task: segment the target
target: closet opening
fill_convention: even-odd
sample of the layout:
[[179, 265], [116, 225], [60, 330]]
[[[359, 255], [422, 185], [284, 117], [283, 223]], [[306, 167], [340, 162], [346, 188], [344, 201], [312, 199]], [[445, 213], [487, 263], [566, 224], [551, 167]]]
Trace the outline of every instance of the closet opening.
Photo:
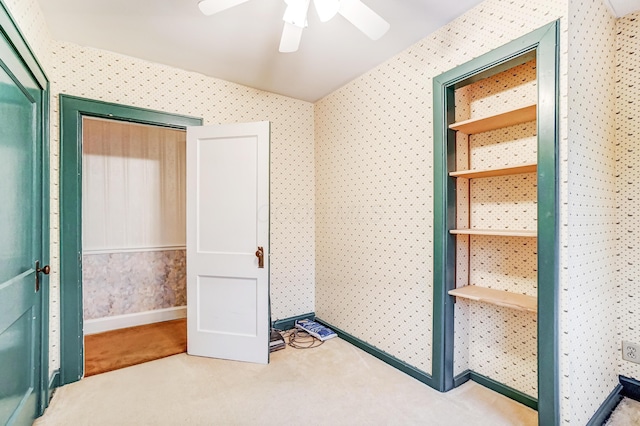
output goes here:
[[558, 22], [554, 22], [434, 78], [434, 331], [433, 374], [441, 391], [446, 391], [472, 380], [537, 410], [540, 424], [557, 424], [559, 420], [558, 323], [559, 308], [558, 251], [559, 232], [558, 169], [559, 132], [557, 127], [559, 110], [558, 89]]

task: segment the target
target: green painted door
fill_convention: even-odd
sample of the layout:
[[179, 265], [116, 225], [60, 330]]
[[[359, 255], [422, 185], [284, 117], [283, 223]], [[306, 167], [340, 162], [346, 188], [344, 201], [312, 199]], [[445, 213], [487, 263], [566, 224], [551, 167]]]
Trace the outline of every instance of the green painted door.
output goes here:
[[19, 425], [30, 425], [40, 412], [41, 366], [41, 352], [42, 290], [36, 289], [36, 277], [43, 274], [36, 272], [35, 265], [42, 257], [42, 198], [42, 139], [41, 130], [43, 92], [0, 31], [0, 424]]

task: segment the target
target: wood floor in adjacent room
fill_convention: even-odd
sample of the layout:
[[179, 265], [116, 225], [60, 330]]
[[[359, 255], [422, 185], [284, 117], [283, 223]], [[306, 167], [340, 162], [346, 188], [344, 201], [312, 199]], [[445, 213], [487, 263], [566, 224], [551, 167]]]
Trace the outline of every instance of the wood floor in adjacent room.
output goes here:
[[123, 426], [224, 425], [451, 425], [479, 426], [537, 425], [537, 412], [470, 381], [447, 393], [440, 393], [339, 338], [335, 338], [314, 349], [299, 350], [291, 347], [272, 353], [269, 365], [262, 365], [198, 357], [181, 354], [86, 378], [57, 389], [44, 416], [35, 422], [36, 426], [90, 425], [94, 426], [113, 425]]
[[131, 366], [177, 354], [186, 352], [186, 339], [187, 335], [186, 318], [121, 329], [85, 336], [85, 378], [90, 376]]

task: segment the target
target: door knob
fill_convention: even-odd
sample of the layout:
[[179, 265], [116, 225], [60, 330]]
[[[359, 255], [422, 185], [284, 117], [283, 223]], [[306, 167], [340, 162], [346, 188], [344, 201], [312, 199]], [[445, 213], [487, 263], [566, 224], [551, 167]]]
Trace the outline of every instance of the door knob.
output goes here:
[[259, 246], [258, 249], [255, 254], [258, 259], [258, 268], [264, 268], [264, 252], [263, 247]]
[[35, 267], [36, 272], [35, 277], [35, 291], [38, 292], [40, 287], [40, 273], [44, 273], [45, 275], [49, 275], [50, 271], [50, 266], [48, 265], [43, 266], [45, 267], [40, 268], [40, 262], [36, 260]]

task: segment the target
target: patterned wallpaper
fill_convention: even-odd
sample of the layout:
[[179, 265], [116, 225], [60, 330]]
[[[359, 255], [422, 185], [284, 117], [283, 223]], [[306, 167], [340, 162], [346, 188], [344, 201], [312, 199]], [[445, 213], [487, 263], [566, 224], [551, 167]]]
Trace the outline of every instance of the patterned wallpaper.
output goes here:
[[[203, 117], [206, 124], [268, 120], [272, 122], [271, 151], [271, 201], [272, 205], [271, 248], [271, 299], [273, 320], [314, 311], [314, 236], [313, 208], [314, 204], [313, 123], [313, 104], [259, 91], [208, 77], [107, 52], [60, 42], [52, 42], [53, 65], [50, 71], [52, 94], [60, 93], [188, 115]], [[58, 121], [52, 119], [52, 155], [58, 155]], [[53, 117], [58, 117], [58, 98], [54, 95], [51, 107]]]
[[85, 320], [95, 319], [118, 315], [131, 314], [166, 308], [186, 306], [186, 250], [163, 250], [157, 251], [87, 254], [83, 254], [83, 316]]
[[315, 244], [314, 213], [315, 198], [314, 179], [314, 104], [254, 89], [217, 79], [109, 52], [51, 40], [36, 0], [8, 0], [7, 5], [43, 63], [51, 84], [51, 267], [50, 372], [59, 367], [59, 220], [58, 216], [59, 172], [59, 124], [58, 93], [180, 114], [203, 117], [206, 124], [271, 120], [271, 299], [273, 320], [314, 311], [315, 256], [313, 248]]
[[616, 363], [619, 346], [616, 336], [616, 290], [615, 285], [617, 248], [619, 243], [616, 239], [616, 214], [615, 95], [615, 20], [600, 0], [571, 0], [569, 14], [572, 18], [569, 30], [569, 98], [568, 131], [569, 135], [568, 174], [568, 198], [562, 198], [568, 206], [568, 238], [562, 243], [568, 247], [563, 268], [568, 272], [569, 286], [562, 289], [562, 320], [563, 336], [567, 336], [561, 356], [569, 358], [569, 369], [563, 368], [564, 424], [579, 425], [586, 424], [617, 383]]
[[[202, 117], [208, 123], [270, 119], [273, 123], [272, 152], [272, 250], [272, 299], [275, 319], [314, 310], [314, 267], [317, 278], [315, 309], [321, 317], [425, 371], [431, 371], [432, 165], [431, 78], [555, 19], [561, 18], [560, 122], [561, 248], [561, 416], [564, 424], [584, 424], [603, 399], [612, 380], [611, 356], [621, 374], [640, 378], [638, 366], [620, 360], [619, 340], [640, 341], [634, 322], [638, 308], [633, 280], [638, 274], [634, 260], [633, 215], [637, 210], [633, 169], [637, 158], [632, 136], [635, 131], [637, 88], [627, 82], [637, 80], [637, 14], [617, 20], [619, 52], [615, 60], [610, 51], [615, 35], [611, 33], [612, 19], [599, 0], [489, 0], [314, 105], [191, 73], [93, 49], [51, 40], [36, 0], [5, 0], [52, 81], [52, 91]], [[52, 100], [52, 297], [51, 370], [58, 367], [57, 242], [58, 152], [57, 95]], [[616, 158], [618, 223], [618, 274], [611, 270], [611, 154]], [[616, 62], [616, 152], [611, 153], [610, 119], [611, 65]], [[618, 327], [615, 342], [608, 338], [612, 323]], [[314, 236], [314, 207], [319, 212]], [[568, 102], [576, 106], [568, 116]], [[570, 62], [572, 86], [568, 85]], [[317, 265], [312, 254], [316, 245]], [[612, 298], [611, 287], [619, 293]]]
[[[433, 201], [432, 178], [432, 78], [437, 75], [567, 14], [567, 3], [555, 1], [510, 1], [488, 0], [388, 61], [316, 103], [316, 187], [317, 209], [316, 236], [316, 313], [321, 318], [427, 373], [431, 373], [432, 307], [432, 209]], [[471, 103], [468, 114], [481, 110], [480, 94], [467, 93]], [[535, 93], [535, 85], [525, 84], [517, 101], [529, 102], [526, 93]], [[482, 356], [503, 356], [500, 345]], [[469, 307], [466, 317], [488, 314], [477, 309]], [[535, 395], [532, 380], [520, 387]], [[508, 107], [500, 104], [513, 96], [498, 95], [498, 108]], [[468, 355], [470, 364], [482, 360], [471, 351]], [[473, 336], [462, 335], [459, 340], [468, 346]], [[521, 143], [532, 135], [514, 137]], [[566, 88], [566, 71], [560, 84]], [[525, 350], [527, 359], [531, 359], [531, 351]], [[487, 142], [474, 141], [479, 147]], [[525, 323], [530, 323], [536, 319], [526, 318]], [[519, 135], [524, 129], [519, 128], [514, 131]]]
[[[640, 132], [640, 73], [639, 43], [640, 29], [640, 12], [618, 19], [616, 29], [617, 33], [616, 84], [617, 97], [615, 107], [616, 139], [617, 143], [615, 155], [618, 190], [616, 199], [618, 228], [616, 245], [618, 258], [617, 267], [619, 271], [617, 282], [618, 296], [617, 300], [618, 306], [616, 311], [610, 313], [611, 320], [619, 317], [617, 324], [617, 338], [614, 343], [617, 355], [618, 373], [625, 376], [640, 379], [640, 365], [622, 360], [620, 347], [623, 340], [640, 344], [640, 297], [638, 278], [640, 274], [640, 263], [638, 259], [638, 250], [640, 243], [639, 219], [640, 205], [640, 153], [637, 136]], [[608, 286], [613, 287], [612, 283], [608, 282]]]

